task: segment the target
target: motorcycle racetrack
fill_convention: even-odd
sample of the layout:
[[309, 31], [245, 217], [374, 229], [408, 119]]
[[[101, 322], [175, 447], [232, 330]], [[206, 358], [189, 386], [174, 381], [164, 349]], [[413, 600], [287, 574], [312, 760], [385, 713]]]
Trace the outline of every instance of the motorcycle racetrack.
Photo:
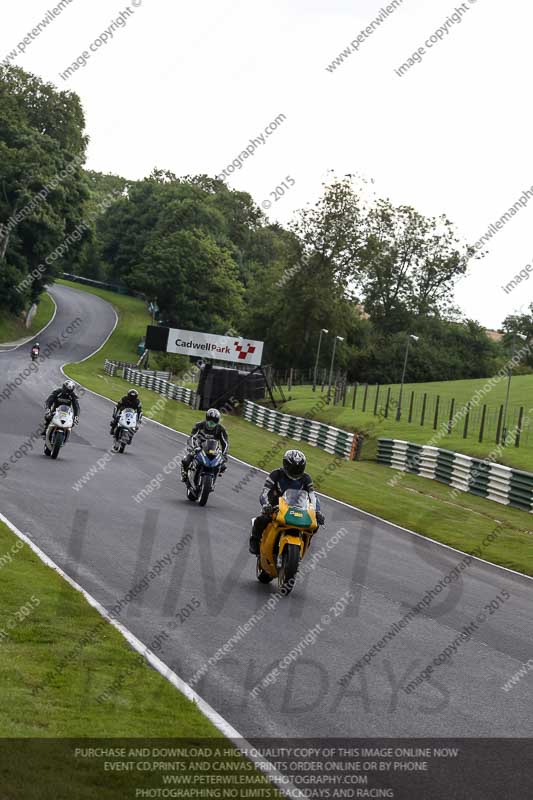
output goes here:
[[155, 423], [146, 422], [124, 455], [109, 456], [111, 402], [88, 391], [81, 398], [81, 421], [57, 461], [45, 458], [39, 433], [45, 398], [64, 379], [60, 366], [89, 357], [111, 334], [117, 319], [111, 305], [92, 294], [57, 285], [50, 290], [58, 309], [53, 322], [39, 337], [43, 359], [30, 371], [30, 344], [0, 354], [0, 511], [108, 610], [117, 609], [122, 623], [146, 645], [161, 635], [160, 658], [245, 737], [532, 737], [533, 672], [509, 688], [508, 681], [533, 656], [531, 579], [475, 559], [326, 497], [321, 502], [327, 525], [319, 532], [301, 569], [302, 577], [289, 597], [279, 598], [275, 583], [263, 586], [255, 578], [255, 559], [247, 553], [250, 519], [257, 511], [263, 475], [250, 473], [250, 466], [233, 458], [204, 509], [187, 501], [177, 465], [187, 437]]

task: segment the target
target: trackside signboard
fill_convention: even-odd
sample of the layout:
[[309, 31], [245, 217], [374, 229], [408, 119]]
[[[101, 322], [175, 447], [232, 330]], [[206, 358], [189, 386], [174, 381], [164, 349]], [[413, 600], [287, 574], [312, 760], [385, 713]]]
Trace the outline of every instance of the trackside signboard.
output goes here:
[[146, 340], [146, 346], [148, 350], [188, 355], [256, 366], [261, 366], [264, 342], [259, 341], [207, 333], [154, 326], [148, 326]]

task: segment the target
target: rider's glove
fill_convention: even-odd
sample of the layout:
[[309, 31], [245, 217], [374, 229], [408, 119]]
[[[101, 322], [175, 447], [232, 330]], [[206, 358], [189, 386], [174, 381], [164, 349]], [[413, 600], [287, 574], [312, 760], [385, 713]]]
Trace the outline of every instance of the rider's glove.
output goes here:
[[268, 504], [263, 505], [262, 509], [262, 513], [266, 516], [271, 516], [272, 514], [274, 509], [272, 505], [267, 503]]
[[316, 518], [318, 525], [324, 526], [325, 522], [325, 518], [321, 511], [316, 510]]

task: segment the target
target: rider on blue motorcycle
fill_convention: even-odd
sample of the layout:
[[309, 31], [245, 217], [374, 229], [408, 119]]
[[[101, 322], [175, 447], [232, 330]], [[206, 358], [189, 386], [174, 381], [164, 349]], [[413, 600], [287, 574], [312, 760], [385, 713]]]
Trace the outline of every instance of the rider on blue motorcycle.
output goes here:
[[[188, 470], [194, 456], [195, 451], [205, 439], [216, 439], [220, 444], [222, 455], [226, 462], [229, 448], [229, 441], [227, 431], [220, 422], [221, 416], [219, 409], [211, 408], [206, 413], [205, 420], [195, 424], [191, 432], [190, 442], [188, 445], [188, 451], [181, 463], [181, 478], [184, 483], [187, 479]], [[227, 468], [224, 462], [219, 472], [223, 473]]]

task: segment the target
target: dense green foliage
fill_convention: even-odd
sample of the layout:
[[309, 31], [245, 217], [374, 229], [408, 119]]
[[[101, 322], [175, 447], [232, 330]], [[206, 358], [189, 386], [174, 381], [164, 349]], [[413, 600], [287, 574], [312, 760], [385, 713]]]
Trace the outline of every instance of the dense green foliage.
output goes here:
[[[56, 275], [63, 259], [56, 250], [75, 231], [82, 220], [87, 187], [82, 168], [86, 144], [83, 113], [77, 96], [69, 92], [59, 92], [52, 86], [16, 67], [0, 65], [0, 158], [1, 172], [0, 213], [0, 308], [16, 314], [27, 308], [41, 293], [46, 282]], [[73, 252], [78, 244], [74, 240], [70, 247]]]
[[[265, 360], [277, 367], [312, 368], [321, 327], [345, 339], [339, 347], [337, 363], [354, 381], [399, 381], [408, 332], [421, 337], [411, 356], [407, 376], [410, 381], [489, 376], [504, 362], [505, 348], [490, 341], [477, 323], [462, 319], [453, 305], [454, 282], [465, 273], [474, 250], [460, 241], [447, 217], [427, 218], [408, 206], [394, 207], [389, 200], [366, 199], [365, 186], [350, 176], [330, 179], [316, 204], [299, 212], [288, 228], [270, 222], [248, 193], [232, 190], [223, 182], [205, 175], [180, 177], [159, 169], [140, 181], [83, 170], [85, 144], [83, 112], [76, 95], [59, 91], [17, 68], [3, 67], [0, 71], [0, 159], [3, 173], [3, 192], [0, 198], [0, 303], [12, 313], [20, 313], [41, 293], [43, 285], [62, 270], [124, 286], [158, 303], [160, 321], [178, 327], [224, 333], [231, 330], [266, 342]], [[29, 205], [44, 186], [49, 189], [16, 226], [10, 221], [17, 212]], [[321, 366], [328, 364], [333, 336], [324, 343]], [[59, 180], [70, 163], [76, 165]]]

